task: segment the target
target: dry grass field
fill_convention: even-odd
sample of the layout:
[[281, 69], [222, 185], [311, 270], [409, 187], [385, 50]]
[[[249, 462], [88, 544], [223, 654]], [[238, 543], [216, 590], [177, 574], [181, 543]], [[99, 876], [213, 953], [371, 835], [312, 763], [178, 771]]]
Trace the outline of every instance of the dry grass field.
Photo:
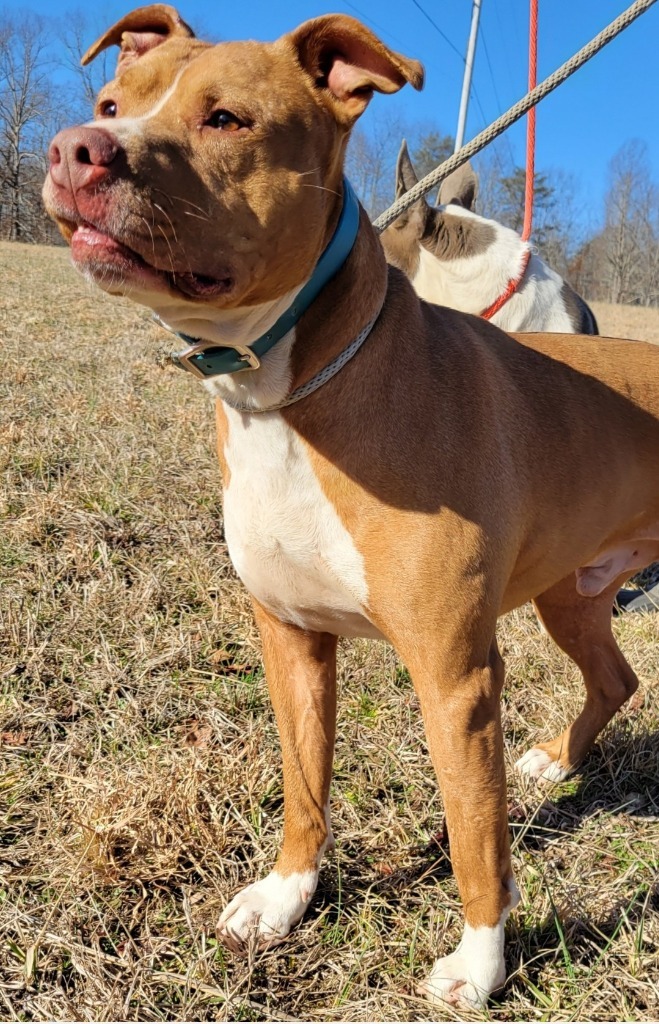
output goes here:
[[[76, 276], [63, 249], [0, 245], [2, 351], [0, 450], [4, 483], [0, 496], [0, 1014], [1, 1020], [230, 1020], [391, 1021], [460, 1019], [452, 1010], [433, 1011], [415, 995], [415, 984], [459, 938], [460, 910], [442, 831], [442, 812], [411, 683], [391, 651], [377, 642], [343, 642], [340, 649], [340, 713], [332, 812], [338, 847], [324, 865], [313, 908], [293, 936], [276, 950], [239, 960], [216, 943], [214, 927], [221, 908], [238, 887], [269, 869], [283, 821], [278, 742], [260, 666], [259, 648], [246, 597], [227, 560], [211, 408], [202, 387], [164, 363], [171, 342], [135, 307], [94, 292]], [[559, 731], [580, 707], [581, 688], [575, 672], [524, 608], [501, 621], [500, 640], [507, 667], [504, 719], [514, 866], [523, 901], [508, 923], [508, 983], [485, 1015], [467, 1019], [641, 1021], [659, 1019], [659, 705], [657, 699], [659, 619], [653, 614], [622, 617], [614, 626], [643, 686], [602, 737], [582, 770], [562, 786], [540, 787], [517, 778], [511, 765], [533, 740]], [[659, 313], [597, 306], [601, 329], [659, 339]]]
[[637, 339], [659, 344], [659, 310], [628, 306], [618, 306], [600, 302], [595, 302], [591, 304], [597, 320], [601, 334], [613, 337]]

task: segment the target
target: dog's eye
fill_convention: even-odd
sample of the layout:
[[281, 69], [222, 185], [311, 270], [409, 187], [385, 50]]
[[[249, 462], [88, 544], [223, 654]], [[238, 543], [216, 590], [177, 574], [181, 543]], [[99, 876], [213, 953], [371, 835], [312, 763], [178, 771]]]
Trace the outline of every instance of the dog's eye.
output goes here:
[[205, 123], [206, 125], [224, 132], [234, 132], [245, 126], [235, 115], [224, 109], [220, 109], [212, 113]]
[[100, 115], [104, 117], [116, 117], [117, 113], [117, 106], [115, 102], [111, 100], [106, 100], [101, 103], [99, 109]]

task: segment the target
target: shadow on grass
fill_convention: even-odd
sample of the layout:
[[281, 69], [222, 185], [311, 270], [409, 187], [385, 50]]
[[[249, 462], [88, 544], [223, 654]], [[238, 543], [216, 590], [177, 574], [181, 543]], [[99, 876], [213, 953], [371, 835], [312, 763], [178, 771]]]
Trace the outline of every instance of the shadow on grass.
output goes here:
[[623, 722], [609, 730], [604, 740], [596, 744], [575, 776], [563, 783], [544, 785], [545, 799], [530, 812], [527, 803], [511, 808], [510, 821], [514, 847], [531, 850], [542, 849], [562, 835], [574, 833], [589, 819], [599, 815], [625, 815], [637, 820], [659, 820], [659, 731], [630, 732]]
[[[539, 1006], [556, 1007], [556, 989], [560, 988], [564, 998], [566, 989], [570, 990], [569, 1002], [579, 1004], [588, 997], [597, 971], [603, 969], [614, 975], [620, 964], [620, 954], [615, 945], [623, 928], [635, 935], [635, 954], [654, 958], [659, 952], [656, 942], [644, 936], [644, 925], [649, 915], [659, 913], [659, 885], [646, 882], [638, 886], [631, 899], [621, 899], [611, 906], [605, 915], [594, 921], [585, 915], [560, 914], [552, 904], [552, 913], [538, 924], [526, 924], [523, 916], [512, 918], [507, 927], [506, 959], [509, 970], [517, 965], [497, 999], [505, 1013], [507, 1002], [519, 988], [519, 995], [532, 994]], [[657, 1006], [647, 1001], [644, 992], [652, 999], [648, 986], [638, 986], [627, 990], [627, 999], [641, 1015]], [[656, 1019], [642, 1016], [633, 1019]], [[557, 972], [550, 977], [552, 967]]]

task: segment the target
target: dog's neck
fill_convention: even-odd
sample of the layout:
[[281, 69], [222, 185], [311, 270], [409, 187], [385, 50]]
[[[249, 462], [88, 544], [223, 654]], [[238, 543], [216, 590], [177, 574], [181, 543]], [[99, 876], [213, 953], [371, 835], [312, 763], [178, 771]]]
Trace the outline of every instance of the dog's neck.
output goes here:
[[[303, 281], [299, 286], [279, 298], [253, 306], [223, 310], [200, 308], [199, 315], [191, 315], [189, 305], [163, 311], [157, 310], [156, 314], [172, 331], [224, 347], [250, 347], [256, 340], [269, 331], [291, 304], [304, 285]], [[291, 330], [262, 358], [259, 370], [247, 370], [210, 376], [203, 383], [214, 397], [218, 397], [233, 405], [261, 407], [279, 402], [287, 393], [290, 379], [289, 362], [295, 331]]]
[[[209, 377], [204, 383], [211, 394], [232, 406], [257, 410], [281, 402], [296, 388], [309, 380], [335, 358], [359, 333], [377, 313], [383, 303], [387, 276], [385, 259], [378, 239], [365, 213], [361, 211], [359, 231], [352, 250], [342, 267], [326, 286], [297, 324], [262, 359], [259, 369]], [[225, 346], [234, 345], [249, 346], [272, 327], [307, 283], [303, 283], [280, 298], [256, 306], [227, 310], [205, 310], [200, 318], [191, 318], [189, 307], [156, 311], [171, 329]]]
[[[434, 304], [445, 305], [464, 311], [479, 314], [504, 292], [510, 280], [520, 272], [528, 246], [514, 230], [458, 207], [449, 207], [442, 219], [442, 233], [439, 237], [440, 244], [428, 245], [419, 242], [419, 262], [412, 280], [415, 290], [420, 297]], [[470, 244], [456, 256], [452, 240], [463, 233], [465, 226], [471, 226]]]

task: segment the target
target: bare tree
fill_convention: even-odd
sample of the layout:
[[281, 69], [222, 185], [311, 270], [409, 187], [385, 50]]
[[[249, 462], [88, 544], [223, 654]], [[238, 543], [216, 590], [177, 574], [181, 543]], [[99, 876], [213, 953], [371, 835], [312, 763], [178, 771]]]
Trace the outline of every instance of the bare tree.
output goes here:
[[634, 191], [638, 184], [638, 170], [628, 150], [620, 149], [612, 161], [609, 170], [610, 185], [606, 200], [606, 213], [607, 261], [609, 265], [609, 300], [615, 303], [624, 302], [629, 299], [630, 285], [635, 266], [639, 257], [638, 248], [634, 237], [633, 212], [635, 200]]
[[44, 156], [48, 138], [53, 128], [53, 104], [47, 48], [49, 40], [42, 20], [33, 15], [14, 18], [5, 15], [0, 26], [0, 235], [13, 240], [34, 241], [43, 234], [44, 221], [40, 197], [45, 161]]
[[371, 217], [375, 218], [393, 201], [395, 188], [395, 167], [397, 155], [404, 132], [401, 119], [376, 114], [369, 118], [370, 126], [359, 126], [353, 130], [346, 157], [346, 173]]
[[439, 132], [434, 124], [424, 121], [403, 120], [399, 117], [374, 113], [366, 123], [354, 129], [348, 149], [346, 164], [346, 172], [368, 212], [374, 218], [393, 202], [395, 197], [395, 170], [397, 157], [402, 141], [406, 138], [418, 176], [423, 177], [450, 156], [453, 150], [453, 138]]
[[71, 74], [71, 102], [69, 116], [71, 122], [89, 119], [93, 110], [96, 96], [103, 84], [113, 77], [116, 57], [111, 51], [105, 50], [90, 64], [83, 68], [81, 59], [91, 43], [103, 33], [107, 27], [106, 20], [92, 21], [82, 10], [78, 9], [68, 13], [61, 23], [58, 35], [61, 46], [58, 51], [58, 63]]
[[500, 181], [514, 172], [515, 166], [511, 152], [504, 143], [503, 138], [498, 138], [491, 143], [474, 158], [474, 168], [478, 174], [479, 182], [476, 210], [479, 214], [492, 219], [500, 219], [501, 197]]
[[609, 165], [609, 188], [605, 202], [605, 226], [604, 231], [606, 262], [604, 278], [607, 286], [609, 301], [618, 303], [657, 304], [657, 265], [659, 261], [659, 191], [652, 179], [646, 144], [639, 140], [631, 140], [615, 154]]
[[609, 165], [609, 187], [605, 198], [604, 227], [584, 244], [573, 260], [573, 271], [582, 294], [590, 298], [619, 303], [659, 306], [659, 187], [652, 177], [646, 145], [640, 140], [629, 140], [614, 156]]

